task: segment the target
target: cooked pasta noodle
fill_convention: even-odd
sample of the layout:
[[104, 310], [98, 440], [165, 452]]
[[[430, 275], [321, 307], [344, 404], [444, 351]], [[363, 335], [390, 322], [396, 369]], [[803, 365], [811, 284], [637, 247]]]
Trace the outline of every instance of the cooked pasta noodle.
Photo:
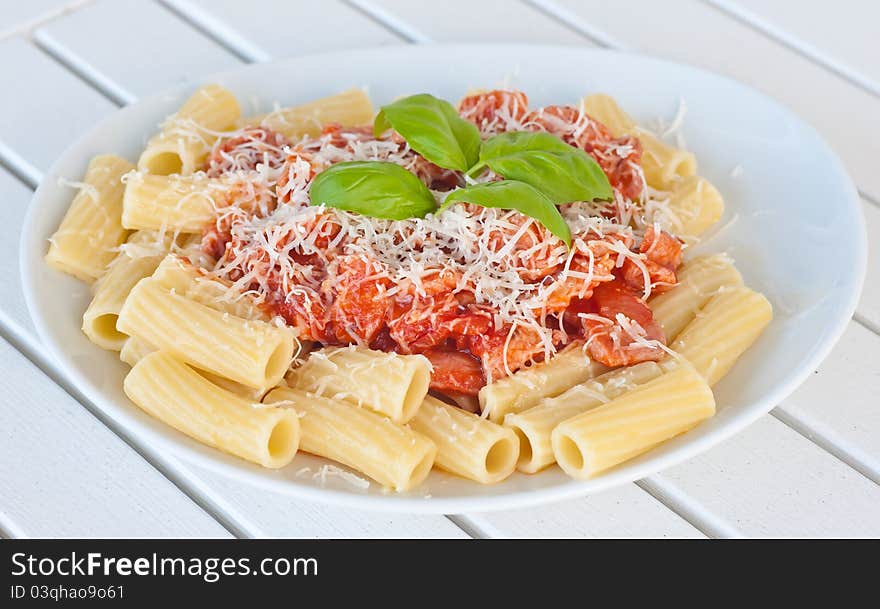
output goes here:
[[410, 490], [423, 482], [432, 467], [437, 448], [430, 439], [377, 413], [345, 402], [321, 397], [290, 388], [276, 388], [264, 398], [264, 404], [284, 406], [301, 414], [300, 424], [302, 431], [300, 445], [302, 450], [349, 466], [369, 476], [383, 485], [398, 491]]
[[519, 443], [516, 436], [511, 430], [432, 397], [428, 395], [409, 424], [411, 428], [434, 441], [437, 447], [435, 466], [439, 468], [484, 484], [493, 484], [505, 479], [514, 471], [519, 451]]
[[112, 155], [99, 155], [91, 160], [78, 192], [60, 225], [50, 239], [50, 245], [46, 260], [48, 264], [83, 281], [92, 282], [102, 276], [116, 254], [116, 249], [125, 239], [128, 233], [121, 223], [123, 189], [122, 176], [134, 167], [127, 161]]
[[168, 352], [158, 351], [148, 355], [138, 362], [125, 378], [124, 389], [127, 396], [143, 410], [202, 443], [270, 468], [280, 468], [291, 461], [299, 446], [300, 426], [297, 413], [289, 409], [269, 407], [238, 396], [214, 385], [186, 364]]
[[520, 452], [517, 464], [517, 469], [526, 473], [535, 473], [555, 462], [551, 441], [551, 434], [558, 425], [567, 420], [603, 404], [661, 375], [661, 369], [655, 362], [643, 362], [634, 366], [614, 370], [575, 386], [558, 396], [541, 400], [536, 406], [521, 412], [506, 415], [503, 425], [512, 429], [520, 439]]
[[714, 415], [715, 403], [711, 389], [698, 371], [689, 365], [683, 364], [617, 398], [563, 422], [552, 432], [552, 448], [557, 461], [564, 471], [575, 478], [589, 478], [649, 450], [662, 442], [688, 430], [701, 421]]
[[165, 122], [162, 131], [149, 141], [138, 162], [138, 168], [155, 175], [166, 175], [175, 174], [188, 175], [199, 169], [220, 132], [233, 129], [240, 119], [241, 111], [235, 96], [229, 91], [217, 85], [207, 85], [197, 90], [183, 105], [177, 113]]

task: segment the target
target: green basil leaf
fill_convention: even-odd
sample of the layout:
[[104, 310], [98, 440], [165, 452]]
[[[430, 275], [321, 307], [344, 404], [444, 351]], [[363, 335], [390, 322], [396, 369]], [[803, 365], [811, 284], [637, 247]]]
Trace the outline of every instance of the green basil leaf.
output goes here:
[[374, 118], [373, 132], [375, 137], [378, 138], [386, 131], [392, 127], [386, 116], [384, 110], [380, 110], [375, 119]]
[[501, 133], [488, 139], [483, 143], [480, 152], [480, 161], [485, 161], [486, 159], [503, 157], [511, 154], [532, 151], [566, 152], [577, 149], [552, 134], [544, 132], [513, 131]]
[[502, 181], [483, 183], [455, 190], [447, 196], [441, 210], [456, 202], [465, 202], [487, 207], [510, 209], [516, 210], [538, 221], [552, 233], [565, 242], [567, 246], [571, 247], [571, 235], [569, 227], [556, 206], [546, 195], [527, 183], [513, 180], [502, 180]]
[[388, 162], [355, 161], [335, 164], [318, 174], [313, 181], [310, 188], [311, 205], [324, 205], [376, 218], [399, 220], [415, 217], [423, 217], [436, 209], [436, 201], [430, 191], [415, 175], [398, 165]]
[[428, 94], [418, 94], [404, 98], [382, 107], [374, 122], [374, 133], [378, 136], [391, 126], [404, 138], [413, 150], [440, 167], [461, 171], [466, 171], [478, 161], [481, 141], [478, 129], [471, 123], [461, 118], [456, 110], [450, 103]]
[[542, 132], [508, 132], [493, 137], [484, 142], [480, 152], [480, 160], [470, 173], [488, 166], [491, 170], [505, 178], [525, 182], [537, 188], [557, 204], [575, 201], [609, 200], [613, 199], [613, 191], [606, 175], [599, 164], [587, 153], [566, 143], [555, 136]]

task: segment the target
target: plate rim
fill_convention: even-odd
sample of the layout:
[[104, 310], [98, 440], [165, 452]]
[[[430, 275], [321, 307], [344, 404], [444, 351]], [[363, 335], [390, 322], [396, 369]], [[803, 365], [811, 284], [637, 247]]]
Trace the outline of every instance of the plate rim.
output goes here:
[[[416, 45], [391, 45], [305, 54], [242, 66], [206, 75], [162, 90], [116, 110], [94, 124], [59, 154], [32, 195], [24, 219], [19, 247], [19, 269], [26, 305], [43, 348], [48, 351], [60, 373], [87, 402], [84, 406], [105, 424], [112, 420], [111, 431], [130, 445], [127, 433], [139, 444], [146, 444], [161, 462], [167, 454], [245, 483], [291, 497], [348, 508], [397, 513], [450, 514], [523, 508], [580, 497], [638, 480], [678, 464], [706, 451], [738, 433], [771, 410], [803, 383], [837, 343], [851, 320], [863, 289], [867, 271], [867, 228], [858, 192], [843, 162], [821, 134], [789, 107], [739, 80], [703, 68], [642, 53], [559, 45], [516, 43], [441, 43]], [[413, 47], [433, 53], [444, 50], [489, 49], [519, 53], [524, 49], [540, 49], [545, 52], [578, 55], [635, 57], [640, 61], [687, 69], [712, 78], [723, 80], [782, 110], [816, 138], [834, 164], [829, 170], [841, 176], [848, 192], [846, 203], [854, 212], [859, 228], [858, 235], [852, 235], [857, 265], [854, 281], [840, 314], [824, 339], [797, 371], [723, 426], [684, 444], [665, 454], [622, 468], [615, 468], [590, 481], [573, 480], [545, 488], [516, 490], [500, 495], [439, 497], [388, 494], [384, 495], [362, 494], [353, 491], [299, 484], [294, 480], [273, 477], [251, 465], [214, 449], [200, 450], [167, 434], [159, 433], [140, 423], [119, 404], [90, 382], [72, 365], [61, 346], [52, 338], [36, 297], [35, 274], [29, 270], [44, 262], [34, 224], [39, 202], [51, 178], [71, 152], [87, 142], [101, 126], [134, 107], [162, 98], [187, 92], [200, 83], [220, 81], [259, 66], [277, 66], [320, 57], [324, 60], [356, 54], [383, 54], [403, 50], [413, 51]]]

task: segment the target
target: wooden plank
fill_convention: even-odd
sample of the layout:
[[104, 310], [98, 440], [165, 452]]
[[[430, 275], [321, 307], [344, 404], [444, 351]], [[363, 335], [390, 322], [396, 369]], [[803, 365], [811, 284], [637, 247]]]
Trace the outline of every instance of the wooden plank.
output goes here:
[[[570, 502], [574, 505], [571, 506], [574, 508], [569, 514], [575, 515], [579, 512], [576, 511], [578, 502]], [[525, 514], [525, 518], [524, 523], [529, 527], [529, 521], [528, 514]], [[558, 522], [562, 523], [567, 516], [563, 513], [558, 521]], [[503, 29], [504, 23], [502, 22], [495, 26], [499, 29]], [[534, 510], [534, 512], [538, 512], [538, 510]], [[634, 486], [633, 489], [637, 490]], [[527, 529], [522, 529], [525, 530]]]
[[[304, 536], [312, 525], [318, 535], [332, 535], [336, 531], [347, 536], [382, 535], [391, 536], [402, 535], [423, 537], [456, 535], [461, 531], [444, 517], [394, 516], [350, 510], [331, 511], [319, 505], [293, 501], [287, 496], [274, 494], [234, 482], [221, 476], [210, 476], [206, 472], [196, 471], [169, 455], [160, 455], [134, 438], [132, 442], [153, 462], [243, 535], [252, 536]], [[19, 40], [13, 47], [14, 57], [30, 75], [30, 80], [51, 82], [60, 70], [65, 77], [55, 80], [53, 99], [98, 99], [110, 111], [114, 107], [78, 79], [70, 76], [33, 46]], [[39, 352], [39, 341], [33, 333], [17, 291], [9, 291], [0, 296], [0, 324], [8, 319], [9, 329], [30, 351]], [[3, 241], [13, 246], [9, 251], [8, 266], [0, 264], [0, 273], [6, 271], [17, 276], [18, 256], [17, 243], [27, 195], [11, 183], [9, 192], [20, 197], [13, 206], [2, 208], [0, 234], [8, 237]], [[31, 89], [25, 87], [16, 101], [9, 99], [4, 103], [16, 104], [18, 121], [40, 126], [39, 122], [27, 119], [30, 107], [39, 106], [39, 99], [30, 99]], [[52, 160], [27, 140], [20, 147], [22, 156], [29, 165], [36, 166], [37, 162], [30, 159], [40, 153], [39, 166], [46, 165]], [[55, 107], [52, 120], [59, 124], [66, 120], [85, 128], [74, 115], [67, 116], [67, 111], [78, 112], [82, 107], [78, 104]], [[8, 141], [6, 135], [17, 127], [10, 122], [0, 124], [0, 142]], [[52, 142], [52, 156], [59, 154], [68, 143], [49, 138]], [[4, 47], [0, 44], [0, 66], [9, 65]], [[339, 522], [334, 529], [326, 514], [337, 515]], [[252, 513], [255, 496], [261, 503], [259, 513]], [[32, 134], [32, 139], [45, 139], [40, 130]], [[40, 180], [40, 172], [33, 168], [35, 182]], [[42, 363], [48, 366], [54, 365], [49, 361]]]
[[33, 182], [38, 181], [40, 176], [66, 147], [96, 122], [115, 109], [114, 105], [95, 91], [83, 85], [79, 79], [24, 39], [17, 37], [0, 42], [0, 90], [5, 92], [0, 98], [0, 155]]
[[118, 101], [131, 102], [137, 97], [156, 92], [183, 82], [202, 78], [213, 73], [240, 65], [239, 59], [160, 5], [140, 0], [102, 0], [49, 23], [37, 30], [34, 35], [36, 40], [86, 78], [108, 92]]
[[702, 533], [636, 485], [630, 484], [584, 498], [539, 507], [481, 514], [468, 514], [465, 518], [470, 525], [488, 536], [495, 538], [620, 538], [625, 537], [648, 538], [694, 538], [705, 537]]
[[10, 535], [33, 537], [230, 537], [229, 533], [152, 466], [77, 403], [4, 340], [0, 339], [0, 353], [4, 374], [0, 376], [0, 392], [4, 397], [4, 405], [0, 412], [0, 524]]
[[468, 0], [447, 0], [443, 2], [413, 2], [409, 0], [357, 0], [356, 4], [387, 24], [411, 35], [416, 41], [451, 42], [505, 42], [528, 43], [587, 44], [583, 38], [529, 5], [507, 0], [486, 0], [479, 2]]
[[[399, 43], [401, 38], [340, 0], [326, 0], [319, 3], [305, 2], [278, 3], [271, 0], [253, 0], [247, 3], [236, 0], [163, 0], [166, 4], [233, 49], [240, 55], [252, 61], [265, 61], [269, 58]], [[279, 26], [266, 28], [266, 19]]]
[[788, 0], [708, 0], [721, 8], [751, 24], [832, 70], [842, 74], [876, 93], [880, 93], [880, 67], [876, 60], [880, 50], [877, 40], [877, 25], [880, 20], [880, 3], [860, 0], [841, 0], [833, 5], [833, 17], [829, 13], [829, 6], [815, 3], [799, 3], [795, 6]]
[[216, 508], [251, 537], [260, 538], [470, 538], [464, 531], [447, 518], [436, 515], [400, 514], [356, 510], [300, 500], [278, 493], [274, 493], [245, 483], [235, 482], [224, 476], [200, 467], [187, 464], [188, 473], [199, 481], [200, 489]]
[[701, 522], [704, 529], [721, 536], [779, 537], [880, 537], [880, 519], [877, 508], [880, 503], [880, 487], [861, 475], [773, 417], [764, 417], [746, 430], [700, 456], [651, 478], [649, 484], [653, 492]]
[[841, 455], [847, 462], [855, 464], [860, 471], [880, 485], [880, 411], [877, 407], [877, 397], [880, 393], [880, 367], [877, 362], [880, 355], [880, 337], [857, 323], [851, 323], [831, 355], [805, 383], [777, 409], [783, 419], [800, 428], [804, 428], [824, 446], [830, 446], [834, 452]]
[[[843, 159], [860, 189], [875, 201], [880, 201], [880, 172], [876, 171], [876, 158], [880, 157], [880, 99], [777, 42], [710, 6], [694, 0], [672, 0], [660, 3], [641, 0], [630, 4], [628, 10], [608, 10], [608, 5], [600, 0], [540, 0], [541, 5], [585, 34], [601, 41], [703, 67], [732, 77], [763, 91], [790, 107], [818, 130]], [[819, 92], [822, 99], [834, 102], [816, 103]]]

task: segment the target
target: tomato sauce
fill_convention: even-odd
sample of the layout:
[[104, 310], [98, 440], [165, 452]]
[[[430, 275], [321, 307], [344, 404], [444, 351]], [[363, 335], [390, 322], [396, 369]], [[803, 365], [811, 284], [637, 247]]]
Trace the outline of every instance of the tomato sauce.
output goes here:
[[[661, 359], [665, 338], [646, 303], [645, 283], [654, 294], [674, 286], [682, 248], [680, 240], [654, 226], [648, 226], [636, 252], [632, 232], [576, 234], [573, 250], [559, 257], [557, 240], [544, 227], [517, 213], [485, 234], [486, 248], [508, 258], [521, 279], [543, 295], [535, 309], [533, 324], [507, 321], [479, 295], [479, 277], [466, 277], [468, 269], [430, 272], [417, 280], [394, 278], [376, 257], [351, 249], [352, 240], [332, 210], [314, 212], [297, 227], [297, 234], [308, 234], [315, 251], [290, 247], [293, 235], [274, 240], [272, 254], [237, 242], [230, 225], [220, 221], [206, 231], [202, 246], [208, 254], [235, 267], [228, 275], [235, 280], [260, 267], [263, 280], [246, 287], [263, 292], [267, 309], [298, 329], [302, 338], [326, 345], [358, 344], [385, 351], [425, 355], [433, 365], [432, 389], [448, 395], [473, 396], [487, 383], [547, 357], [547, 335], [551, 339], [550, 353], [576, 341], [584, 341], [591, 357], [611, 367]], [[362, 149], [375, 149], [373, 158], [387, 158], [408, 168], [434, 190], [448, 190], [464, 184], [461, 174], [437, 167], [415, 153], [393, 132], [376, 139], [369, 128], [346, 129], [328, 124], [321, 139], [288, 144], [280, 135], [260, 127], [217, 144], [207, 166], [211, 175], [226, 175], [230, 166], [254, 170], [259, 161], [277, 170], [277, 205], [308, 208], [307, 186], [333, 155], [355, 159]], [[635, 200], [645, 189], [640, 167], [642, 148], [634, 137], [613, 138], [605, 126], [570, 106], [550, 106], [530, 111], [524, 93], [493, 91], [465, 97], [459, 112], [487, 134], [511, 129], [548, 131], [593, 156], [621, 196]], [[477, 217], [482, 208], [465, 205], [465, 210]], [[277, 262], [278, 251], [288, 258], [284, 265]], [[286, 150], [282, 162], [275, 153], [278, 148]], [[409, 237], [402, 231], [397, 239], [402, 242]], [[408, 243], [415, 253], [420, 245]]]

